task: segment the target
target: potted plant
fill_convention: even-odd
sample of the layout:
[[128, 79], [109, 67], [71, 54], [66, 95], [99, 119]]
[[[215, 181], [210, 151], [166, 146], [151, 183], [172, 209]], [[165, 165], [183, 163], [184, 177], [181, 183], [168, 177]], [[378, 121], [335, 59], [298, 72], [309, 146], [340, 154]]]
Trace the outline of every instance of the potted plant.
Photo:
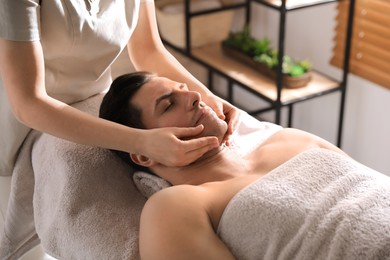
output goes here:
[[[250, 31], [248, 26], [245, 26], [243, 30], [235, 33], [230, 33], [227, 39], [222, 42], [222, 48], [226, 54], [254, 68], [260, 72], [273, 79], [276, 79], [276, 71], [278, 64], [278, 50], [274, 48], [271, 48], [271, 44], [270, 40], [266, 38], [260, 39], [256, 39], [250, 35]], [[312, 67], [310, 60], [295, 60], [289, 56], [285, 55], [283, 58], [282, 70], [284, 86], [288, 88], [296, 88], [305, 86], [311, 79], [310, 71]]]

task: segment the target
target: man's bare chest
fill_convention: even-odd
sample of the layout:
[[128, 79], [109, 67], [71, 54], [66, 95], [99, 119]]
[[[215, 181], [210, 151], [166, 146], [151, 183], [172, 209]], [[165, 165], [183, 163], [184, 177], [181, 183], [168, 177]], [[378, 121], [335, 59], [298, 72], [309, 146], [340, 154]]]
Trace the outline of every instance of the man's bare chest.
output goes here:
[[302, 152], [309, 149], [319, 147], [320, 145], [309, 137], [300, 135], [300, 132], [288, 131], [283, 132], [283, 130], [272, 136], [265, 142], [246, 157], [247, 163], [251, 165], [242, 170], [246, 172], [231, 174], [235, 176], [230, 179], [219, 182], [208, 183], [203, 185], [208, 191], [208, 195], [206, 199], [209, 200], [209, 207], [207, 210], [213, 223], [214, 228], [217, 228], [221, 217], [228, 204], [237, 193], [249, 185], [267, 174], [290, 159]]

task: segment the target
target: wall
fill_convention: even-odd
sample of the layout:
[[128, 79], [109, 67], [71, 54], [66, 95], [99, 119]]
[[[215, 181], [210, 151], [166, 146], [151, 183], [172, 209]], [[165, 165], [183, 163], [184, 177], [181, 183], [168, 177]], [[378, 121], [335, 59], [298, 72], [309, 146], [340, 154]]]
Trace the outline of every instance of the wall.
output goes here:
[[[347, 95], [342, 147], [351, 156], [362, 163], [390, 176], [390, 115], [390, 90], [381, 87], [356, 76], [350, 74]], [[336, 78], [340, 78], [342, 72], [329, 64], [332, 53], [332, 40], [334, 33], [336, 10], [336, 4], [332, 3], [307, 9], [296, 10], [287, 14], [286, 53], [297, 58], [309, 58], [313, 63], [316, 69], [323, 71]], [[335, 144], [336, 141], [340, 94], [336, 93], [296, 105], [293, 126], [319, 135]], [[252, 28], [254, 36], [268, 36], [275, 44], [277, 40], [278, 16], [275, 11], [253, 4], [253, 24], [260, 24]]]

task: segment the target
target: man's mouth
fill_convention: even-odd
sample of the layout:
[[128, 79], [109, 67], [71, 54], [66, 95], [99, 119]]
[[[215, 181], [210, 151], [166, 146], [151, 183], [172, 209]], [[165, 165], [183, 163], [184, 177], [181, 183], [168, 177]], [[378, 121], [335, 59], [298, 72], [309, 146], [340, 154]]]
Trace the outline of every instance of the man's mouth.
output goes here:
[[199, 125], [204, 119], [205, 118], [211, 113], [211, 111], [209, 107], [203, 107], [199, 109], [199, 112], [197, 116], [198, 118], [195, 123], [195, 126]]

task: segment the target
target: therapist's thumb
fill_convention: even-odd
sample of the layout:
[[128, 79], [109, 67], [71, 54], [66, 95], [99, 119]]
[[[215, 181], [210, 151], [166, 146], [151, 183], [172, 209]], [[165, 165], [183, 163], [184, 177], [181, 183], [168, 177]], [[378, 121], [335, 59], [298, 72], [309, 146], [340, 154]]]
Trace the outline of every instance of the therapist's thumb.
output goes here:
[[202, 124], [195, 127], [181, 128], [177, 128], [176, 135], [179, 138], [184, 139], [184, 140], [197, 135], [201, 134], [204, 129], [204, 127]]

